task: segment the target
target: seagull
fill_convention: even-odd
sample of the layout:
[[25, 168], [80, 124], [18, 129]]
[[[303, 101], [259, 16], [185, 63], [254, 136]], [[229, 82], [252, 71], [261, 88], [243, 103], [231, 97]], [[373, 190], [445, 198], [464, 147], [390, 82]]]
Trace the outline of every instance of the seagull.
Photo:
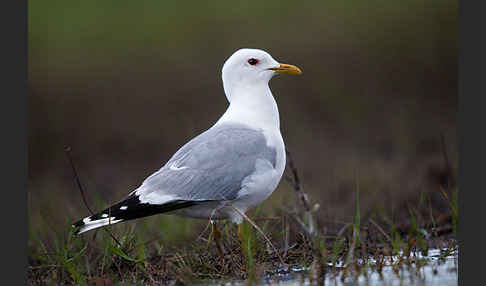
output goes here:
[[164, 166], [144, 180], [142, 184], [121, 201], [96, 214], [84, 218], [72, 224], [75, 234], [79, 234], [108, 225], [163, 213], [172, 214], [194, 218], [201, 218], [213, 220], [228, 219], [239, 225], [243, 220], [242, 214], [260, 204], [275, 190], [281, 179], [286, 165], [286, 156], [284, 143], [280, 130], [280, 122], [277, 104], [268, 85], [271, 78], [277, 74], [302, 74], [301, 70], [296, 66], [277, 62], [270, 54], [262, 50], [244, 48], [236, 51], [225, 62], [222, 69], [223, 88], [229, 104], [228, 108], [214, 125], [182, 146], [169, 160]]

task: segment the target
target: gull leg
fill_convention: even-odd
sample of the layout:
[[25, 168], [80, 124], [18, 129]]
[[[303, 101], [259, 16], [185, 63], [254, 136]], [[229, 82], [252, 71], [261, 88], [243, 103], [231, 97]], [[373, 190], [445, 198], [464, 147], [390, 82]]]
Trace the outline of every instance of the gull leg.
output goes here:
[[224, 265], [224, 249], [221, 240], [222, 235], [217, 226], [217, 224], [216, 222], [211, 220], [212, 230], [212, 234], [214, 238], [221, 260], [221, 265]]
[[246, 256], [244, 250], [245, 245], [244, 244], [244, 239], [242, 223], [241, 223], [237, 225], [237, 234], [240, 245], [241, 257], [243, 258], [242, 261], [242, 268], [243, 272], [246, 272], [247, 266], [246, 260]]
[[250, 235], [252, 235], [248, 232], [252, 230], [247, 228], [249, 228], [249, 226], [243, 222], [237, 225], [237, 234], [240, 245], [241, 256], [242, 258], [242, 270], [243, 272], [247, 272], [250, 268], [252, 252], [250, 248], [252, 248]]
[[243, 235], [242, 224], [238, 224], [237, 227], [237, 235], [240, 242], [240, 245], [243, 241]]

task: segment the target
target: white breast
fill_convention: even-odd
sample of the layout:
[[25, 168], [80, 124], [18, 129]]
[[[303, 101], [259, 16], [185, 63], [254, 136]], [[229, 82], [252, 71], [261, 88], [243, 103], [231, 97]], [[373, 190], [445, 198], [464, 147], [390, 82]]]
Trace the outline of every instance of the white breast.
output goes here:
[[285, 168], [285, 147], [280, 132], [265, 132], [268, 145], [276, 149], [276, 163], [275, 168], [268, 160], [258, 159], [255, 164], [255, 172], [246, 178], [242, 183], [242, 189], [238, 194], [238, 198], [233, 202], [234, 206], [244, 212], [251, 208], [255, 207], [269, 197], [279, 184]]

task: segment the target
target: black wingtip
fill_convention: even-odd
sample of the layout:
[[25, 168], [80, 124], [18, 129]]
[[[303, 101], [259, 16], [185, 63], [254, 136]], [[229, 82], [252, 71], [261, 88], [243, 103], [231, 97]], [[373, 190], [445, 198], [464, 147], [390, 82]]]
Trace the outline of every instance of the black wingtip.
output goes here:
[[71, 231], [72, 231], [74, 235], [78, 235], [82, 226], [85, 224], [81, 221], [81, 223], [79, 223], [79, 221], [77, 222], [72, 224], [71, 227]]
[[85, 224], [82, 219], [80, 220], [79, 220], [71, 225], [72, 228], [78, 228], [84, 225], [85, 225]]
[[76, 235], [80, 234], [80, 232], [83, 226], [85, 226], [85, 224], [84, 219], [81, 219], [77, 221], [73, 223], [72, 222], [71, 229], [72, 230], [74, 235]]
[[88, 218], [90, 222], [110, 218], [113, 220], [125, 221], [150, 216], [157, 214], [164, 213], [180, 209], [196, 205], [202, 202], [198, 201], [194, 201], [176, 200], [168, 202], [164, 204], [157, 205], [157, 204], [142, 203], [137, 195], [131, 195], [130, 197], [98, 213], [83, 219], [79, 220], [72, 224], [72, 228], [76, 229], [73, 234], [77, 235], [84, 232], [82, 229], [86, 225], [84, 221]]
[[125, 221], [139, 218], [168, 212], [183, 208], [190, 207], [199, 203], [194, 201], [177, 200], [171, 201], [164, 204], [155, 204], [143, 203], [140, 201], [138, 196], [132, 196], [121, 202], [116, 204], [109, 208], [105, 210], [91, 219], [101, 219], [100, 215], [110, 216], [116, 219], [121, 219]]

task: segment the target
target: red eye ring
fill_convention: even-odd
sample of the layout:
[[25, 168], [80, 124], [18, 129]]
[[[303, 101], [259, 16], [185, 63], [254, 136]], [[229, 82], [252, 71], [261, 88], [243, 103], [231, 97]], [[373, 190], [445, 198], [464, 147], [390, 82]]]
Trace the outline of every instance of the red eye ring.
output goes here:
[[252, 58], [248, 60], [248, 62], [250, 65], [254, 65], [258, 64], [258, 60], [254, 58]]

